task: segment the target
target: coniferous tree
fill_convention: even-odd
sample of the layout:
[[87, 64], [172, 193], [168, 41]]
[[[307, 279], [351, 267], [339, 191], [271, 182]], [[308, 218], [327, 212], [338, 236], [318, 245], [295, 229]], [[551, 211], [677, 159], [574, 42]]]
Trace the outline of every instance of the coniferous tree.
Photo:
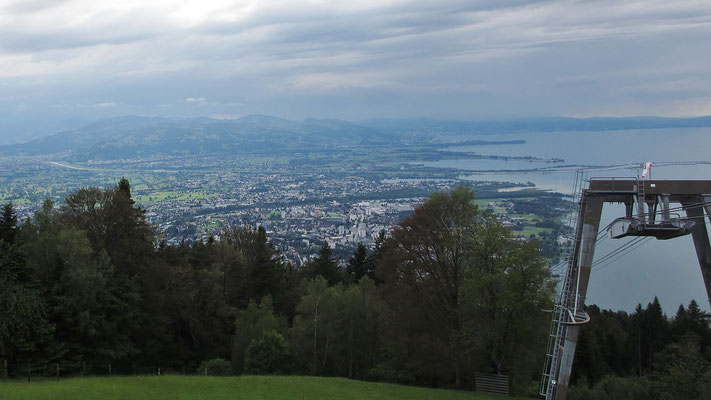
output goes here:
[[653, 361], [655, 353], [663, 350], [669, 339], [668, 338], [669, 325], [666, 317], [663, 313], [658, 299], [656, 295], [652, 302], [647, 305], [642, 322], [641, 328], [643, 333], [641, 343], [642, 341], [643, 358], [646, 358], [642, 361], [647, 373], [652, 373]]
[[[41, 367], [58, 360], [64, 373], [105, 373], [109, 362], [119, 365], [192, 369], [210, 359], [231, 357], [234, 372], [243, 371], [249, 347], [254, 371], [283, 371], [261, 361], [279, 359], [286, 349], [298, 356], [294, 364], [299, 372], [362, 378], [373, 376], [397, 382], [415, 379], [424, 384], [447, 384], [468, 380], [468, 370], [509, 373], [517, 383], [528, 373], [536, 353], [539, 309], [546, 308], [546, 274], [535, 246], [512, 241], [494, 217], [477, 212], [466, 189], [436, 194], [389, 238], [381, 231], [372, 254], [360, 244], [348, 262], [349, 279], [345, 279], [331, 248], [324, 242], [318, 257], [298, 270], [285, 262], [269, 241], [263, 227], [226, 230], [219, 240], [154, 246], [154, 231], [132, 198], [130, 182], [124, 179], [109, 189], [83, 188], [68, 195], [66, 205], [56, 209], [50, 201], [19, 229], [12, 223], [13, 244], [1, 240], [0, 281], [0, 348], [0, 356]], [[377, 266], [380, 276], [379, 286], [371, 279]], [[37, 322], [21, 313], [29, 309]]]
[[[47, 306], [39, 291], [35, 289], [35, 285], [26, 263], [24, 255], [16, 243], [12, 245], [0, 240], [0, 366], [3, 370], [0, 377], [9, 376], [16, 376], [23, 374], [18, 365], [25, 365], [28, 360], [33, 362], [37, 371], [45, 371], [50, 362], [62, 355], [61, 348], [57, 346], [53, 340], [54, 326], [47, 321]], [[4, 370], [5, 365], [9, 365], [9, 370]]]
[[142, 280], [153, 261], [152, 230], [146, 221], [141, 210], [133, 207], [128, 182], [124, 181], [121, 185], [105, 190], [94, 188], [83, 188], [67, 196], [67, 205], [56, 211], [51, 202], [46, 202], [26, 229], [28, 260], [49, 307], [48, 318], [56, 327], [56, 338], [66, 351], [66, 368], [75, 371], [91, 368], [91, 364], [105, 366], [108, 362], [126, 360], [138, 356], [144, 338], [150, 336], [148, 331], [154, 318], [150, 317], [145, 306], [144, 289], [148, 282]]
[[375, 240], [374, 247], [372, 253], [367, 257], [365, 265], [365, 273], [369, 278], [374, 280], [376, 283], [379, 282], [378, 278], [376, 275], [376, 268], [377, 264], [382, 257], [382, 248], [385, 241], [387, 237], [385, 230], [381, 230]]
[[711, 330], [707, 322], [707, 315], [701, 310], [696, 301], [692, 299], [686, 309], [683, 305], [679, 306], [677, 313], [671, 323], [670, 330], [674, 341], [678, 342], [684, 337], [690, 334], [695, 336], [698, 340], [698, 344], [703, 353], [711, 344]]
[[324, 242], [319, 251], [318, 257], [308, 263], [302, 267], [305, 279], [310, 280], [318, 276], [325, 278], [329, 285], [333, 285], [342, 281], [341, 271], [338, 266], [338, 261], [332, 254], [332, 250], [327, 242]]
[[153, 254], [153, 230], [146, 220], [144, 211], [134, 205], [130, 190], [130, 185], [127, 180], [123, 179], [118, 185], [112, 188], [104, 190], [97, 188], [83, 188], [67, 196], [66, 205], [61, 208], [61, 218], [66, 226], [85, 231], [95, 251], [105, 250], [110, 258], [118, 273], [125, 273], [130, 277], [139, 273], [142, 267], [149, 262]]
[[63, 362], [65, 369], [76, 372], [85, 367], [90, 369], [92, 364], [105, 365], [105, 363], [130, 357], [138, 353], [131, 336], [137, 332], [138, 322], [134, 317], [141, 307], [139, 291], [134, 284], [117, 275], [105, 251], [95, 252], [85, 232], [65, 226], [49, 202], [37, 214], [35, 220], [39, 223], [27, 225], [26, 230], [28, 262], [32, 269], [36, 280], [49, 307], [48, 320], [56, 326], [55, 340], [64, 348]]
[[230, 245], [239, 255], [233, 255], [241, 260], [239, 269], [234, 263], [227, 279], [235, 286], [237, 280], [241, 281], [242, 290], [241, 297], [237, 305], [242, 308], [246, 306], [250, 300], [257, 300], [269, 295], [274, 299], [275, 306], [279, 311], [288, 309], [282, 300], [282, 295], [284, 291], [286, 266], [282, 261], [279, 253], [268, 240], [265, 229], [261, 226], [257, 228], [246, 227], [229, 229], [223, 233], [222, 240]]
[[17, 222], [18, 224], [17, 216], [12, 203], [8, 203], [3, 206], [3, 210], [0, 216], [0, 240], [3, 240], [5, 243], [10, 245], [14, 243], [15, 235], [17, 231]]
[[346, 273], [348, 277], [349, 282], [358, 282], [362, 277], [367, 275], [368, 271], [367, 270], [367, 260], [368, 256], [366, 247], [361, 241], [358, 245], [352, 256], [349, 258], [347, 267], [346, 268]]

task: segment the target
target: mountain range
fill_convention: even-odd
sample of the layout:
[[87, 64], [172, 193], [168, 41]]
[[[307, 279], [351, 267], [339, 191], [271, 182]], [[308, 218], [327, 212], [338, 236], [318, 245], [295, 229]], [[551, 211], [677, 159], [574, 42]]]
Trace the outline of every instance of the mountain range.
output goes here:
[[235, 120], [196, 118], [178, 120], [165, 118], [129, 116], [101, 120], [75, 130], [64, 131], [25, 143], [0, 146], [0, 155], [23, 155], [66, 154], [76, 161], [84, 161], [94, 159], [116, 159], [145, 157], [157, 154], [172, 155], [198, 155], [253, 152], [273, 152], [303, 150], [315, 150], [382, 142], [383, 136], [373, 128], [352, 124], [344, 121], [312, 118], [300, 122], [260, 115], [253, 115]]
[[207, 155], [332, 150], [358, 146], [398, 145], [405, 138], [410, 142], [450, 134], [488, 134], [514, 132], [577, 131], [701, 127], [711, 127], [711, 117], [685, 118], [638, 117], [622, 118], [540, 118], [494, 121], [460, 121], [421, 119], [407, 120], [373, 120], [355, 123], [332, 119], [311, 118], [301, 121], [296, 121], [264, 115], [252, 115], [238, 119], [213, 119], [204, 117], [184, 119], [172, 119], [157, 117], [125, 116], [100, 120], [77, 129], [64, 131], [24, 143], [0, 146], [0, 156], [63, 154], [76, 161], [142, 158], [154, 155]]

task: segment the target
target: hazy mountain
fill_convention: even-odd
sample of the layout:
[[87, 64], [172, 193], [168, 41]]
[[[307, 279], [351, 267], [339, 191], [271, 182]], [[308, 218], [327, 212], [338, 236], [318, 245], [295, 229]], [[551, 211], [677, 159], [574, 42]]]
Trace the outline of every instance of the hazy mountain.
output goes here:
[[418, 143], [449, 134], [487, 134], [515, 132], [574, 131], [701, 127], [711, 127], [711, 117], [687, 118], [634, 117], [624, 118], [541, 118], [495, 121], [455, 121], [422, 119], [412, 120], [372, 120], [357, 124], [339, 120], [310, 118], [302, 121], [295, 121], [264, 115], [253, 115], [233, 120], [222, 120], [207, 118], [175, 119], [128, 116], [100, 120], [77, 129], [64, 131], [25, 143], [0, 146], [0, 155], [28, 155], [65, 154], [75, 160], [138, 158], [159, 154], [172, 155], [192, 155], [310, 151], [332, 150], [367, 144], [375, 145], [409, 143]]
[[610, 117], [578, 118], [560, 117], [516, 119], [493, 121], [461, 121], [426, 119], [383, 119], [363, 121], [362, 125], [395, 132], [414, 132], [445, 133], [461, 134], [465, 133], [480, 134], [488, 134], [514, 132], [584, 131], [599, 131], [637, 129], [678, 128], [699, 127], [711, 127], [711, 116], [691, 118], [637, 117], [628, 117], [614, 118]]
[[38, 116], [30, 118], [21, 118], [14, 116], [2, 115], [0, 118], [0, 146], [14, 144], [23, 143], [56, 133], [60, 131], [78, 128], [85, 125], [96, 118], [68, 117], [42, 117]]
[[94, 159], [114, 159], [144, 157], [156, 154], [189, 155], [252, 152], [267, 152], [329, 149], [369, 143], [383, 142], [383, 135], [373, 128], [361, 126], [337, 120], [308, 119], [300, 122], [262, 115], [254, 115], [235, 120], [221, 120], [206, 118], [197, 118], [180, 120], [131, 116], [100, 120], [75, 130], [64, 131], [26, 143], [0, 147], [0, 155], [34, 155], [64, 153], [79, 161]]

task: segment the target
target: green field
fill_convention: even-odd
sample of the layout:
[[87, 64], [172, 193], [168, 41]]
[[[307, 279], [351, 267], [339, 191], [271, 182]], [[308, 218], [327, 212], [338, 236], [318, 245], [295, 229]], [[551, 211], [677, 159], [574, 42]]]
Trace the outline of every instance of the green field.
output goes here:
[[240, 400], [261, 399], [268, 400], [317, 399], [330, 400], [334, 399], [373, 400], [387, 399], [418, 400], [450, 399], [455, 400], [490, 400], [508, 398], [499, 396], [489, 396], [471, 392], [413, 387], [399, 385], [358, 381], [339, 378], [254, 376], [232, 377], [170, 376], [144, 376], [142, 377], [78, 378], [55, 381], [31, 382], [0, 382], [0, 398], [4, 400], [16, 399], [31, 400], [57, 399], [86, 400], [100, 399], [105, 400], [121, 399], [140, 400], [169, 400], [214, 400], [229, 399]]
[[528, 237], [531, 234], [539, 235], [542, 233], [552, 233], [553, 229], [549, 228], [545, 228], [532, 226], [524, 226], [522, 230], [518, 231], [518, 230], [513, 231], [512, 233], [514, 236], [521, 235]]

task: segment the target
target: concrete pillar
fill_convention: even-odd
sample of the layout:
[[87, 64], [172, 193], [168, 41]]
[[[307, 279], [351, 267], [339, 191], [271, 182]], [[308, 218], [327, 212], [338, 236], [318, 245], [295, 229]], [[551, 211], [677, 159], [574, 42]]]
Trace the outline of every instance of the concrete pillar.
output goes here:
[[661, 197], [662, 209], [662, 221], [665, 222], [669, 222], [670, 220], [670, 215], [669, 208], [670, 196], [667, 194], [665, 194], [660, 196]]
[[648, 213], [647, 218], [648, 218], [647, 222], [651, 224], [654, 224], [656, 219], [657, 208], [658, 204], [656, 197], [654, 199], [646, 201]]
[[[583, 227], [578, 231], [579, 238], [576, 254], [576, 260], [574, 264], [576, 280], [574, 288], [579, 296], [568, 299], [569, 303], [565, 305], [577, 313], [583, 311], [595, 248], [603, 203], [603, 197], [584, 195], [582, 208], [578, 223]], [[566, 329], [566, 336], [561, 356], [560, 365], [557, 375], [557, 384], [554, 399], [559, 400], [564, 400], [567, 394], [574, 357], [576, 347], [580, 329], [580, 325], [568, 325]]]
[[711, 222], [711, 195], [706, 195], [702, 196], [703, 203], [705, 203], [704, 208], [706, 213], [706, 217], [710, 220], [708, 221]]
[[692, 237], [701, 271], [710, 305], [711, 305], [711, 247], [704, 219], [704, 207], [700, 207], [699, 204], [702, 200], [701, 195], [689, 201], [682, 202], [688, 218], [695, 222], [691, 230]]
[[646, 215], [645, 207], [646, 201], [645, 196], [641, 195], [641, 193], [645, 193], [643, 190], [644, 181], [639, 180], [637, 185], [642, 185], [641, 188], [637, 186], [636, 204], [637, 202], [637, 214], [638, 220], [642, 223], [646, 223]]

